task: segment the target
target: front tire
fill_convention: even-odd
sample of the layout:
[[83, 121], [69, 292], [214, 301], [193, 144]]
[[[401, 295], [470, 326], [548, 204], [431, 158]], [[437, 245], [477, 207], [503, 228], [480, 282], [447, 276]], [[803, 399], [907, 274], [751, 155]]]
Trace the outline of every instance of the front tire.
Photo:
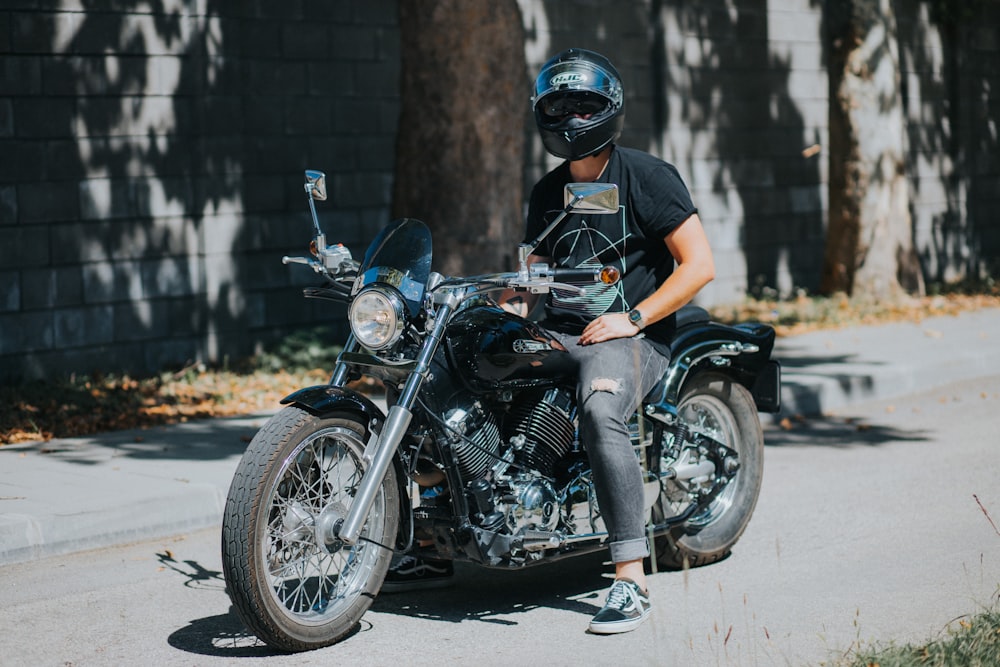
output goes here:
[[390, 466], [357, 544], [350, 546], [333, 541], [331, 527], [346, 516], [364, 472], [362, 454], [369, 435], [366, 424], [349, 414], [322, 419], [298, 408], [287, 407], [272, 417], [252, 440], [238, 467], [227, 498], [222, 527], [222, 558], [227, 590], [241, 620], [266, 644], [287, 651], [310, 650], [335, 643], [353, 630], [378, 593], [389, 565], [398, 522], [398, 491], [395, 470]]
[[[664, 569], [684, 569], [713, 563], [726, 557], [743, 532], [754, 510], [761, 487], [763, 471], [763, 433], [753, 397], [744, 386], [724, 374], [706, 372], [696, 375], [682, 391], [678, 407], [678, 415], [690, 430], [709, 436], [737, 453], [740, 465], [735, 477], [707, 507], [654, 541], [657, 564]], [[654, 523], [678, 514], [691, 502], [692, 490], [674, 481], [665, 480], [653, 512]]]

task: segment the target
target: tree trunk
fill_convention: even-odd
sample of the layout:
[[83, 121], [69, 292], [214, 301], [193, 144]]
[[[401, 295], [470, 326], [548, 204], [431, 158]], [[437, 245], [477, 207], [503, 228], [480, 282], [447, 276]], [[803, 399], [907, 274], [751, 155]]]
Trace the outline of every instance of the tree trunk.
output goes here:
[[883, 299], [899, 296], [903, 291], [922, 295], [924, 286], [919, 259], [914, 248], [904, 156], [905, 124], [900, 85], [899, 58], [895, 18], [889, 0], [839, 0], [826, 3], [831, 44], [829, 69], [830, 91], [830, 210], [821, 287], [823, 293], [841, 292]]
[[400, 0], [401, 56], [401, 101], [393, 199], [393, 215], [420, 218], [434, 230], [435, 270], [452, 275], [510, 268], [523, 230], [522, 205], [523, 138], [530, 91], [524, 53], [524, 31], [516, 0]]

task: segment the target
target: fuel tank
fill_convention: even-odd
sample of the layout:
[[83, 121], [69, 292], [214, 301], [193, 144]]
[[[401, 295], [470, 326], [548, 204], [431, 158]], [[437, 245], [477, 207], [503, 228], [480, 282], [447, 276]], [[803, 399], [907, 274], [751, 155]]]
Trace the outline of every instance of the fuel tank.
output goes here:
[[551, 385], [567, 379], [575, 378], [577, 374], [576, 362], [558, 340], [537, 324], [507, 312], [495, 305], [487, 304], [472, 307], [458, 314], [448, 326], [446, 346], [449, 364], [472, 390], [479, 392]]

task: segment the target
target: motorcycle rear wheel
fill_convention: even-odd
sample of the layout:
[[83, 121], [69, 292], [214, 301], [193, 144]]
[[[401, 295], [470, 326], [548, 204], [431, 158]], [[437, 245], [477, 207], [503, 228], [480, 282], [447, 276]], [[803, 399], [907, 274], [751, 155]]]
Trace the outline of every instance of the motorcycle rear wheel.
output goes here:
[[[690, 430], [704, 434], [718, 441], [738, 454], [740, 467], [735, 477], [708, 506], [666, 534], [655, 539], [654, 546], [658, 566], [665, 569], [684, 569], [709, 564], [725, 558], [744, 531], [755, 507], [762, 483], [764, 439], [756, 406], [750, 391], [724, 374], [707, 372], [696, 375], [682, 391], [677, 413]], [[654, 523], [682, 512], [692, 497], [672, 481], [665, 481], [653, 513]]]
[[331, 541], [331, 527], [346, 516], [364, 472], [362, 454], [369, 435], [365, 424], [349, 414], [322, 419], [296, 407], [287, 407], [272, 417], [254, 437], [239, 464], [227, 498], [222, 527], [222, 561], [227, 590], [240, 618], [255, 635], [271, 646], [287, 651], [305, 651], [336, 643], [354, 629], [377, 595], [389, 565], [398, 522], [398, 491], [395, 472], [390, 466], [357, 544], [351, 546]]

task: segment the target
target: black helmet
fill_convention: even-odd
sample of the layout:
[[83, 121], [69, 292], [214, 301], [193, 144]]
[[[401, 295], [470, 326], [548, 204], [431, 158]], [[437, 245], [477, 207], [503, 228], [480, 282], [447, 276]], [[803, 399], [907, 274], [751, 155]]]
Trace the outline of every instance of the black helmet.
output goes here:
[[532, 102], [535, 119], [546, 151], [558, 157], [576, 160], [598, 153], [620, 137], [624, 121], [624, 98], [621, 78], [617, 70], [607, 58], [595, 52], [583, 49], [571, 48], [556, 55], [543, 65], [535, 81]]

